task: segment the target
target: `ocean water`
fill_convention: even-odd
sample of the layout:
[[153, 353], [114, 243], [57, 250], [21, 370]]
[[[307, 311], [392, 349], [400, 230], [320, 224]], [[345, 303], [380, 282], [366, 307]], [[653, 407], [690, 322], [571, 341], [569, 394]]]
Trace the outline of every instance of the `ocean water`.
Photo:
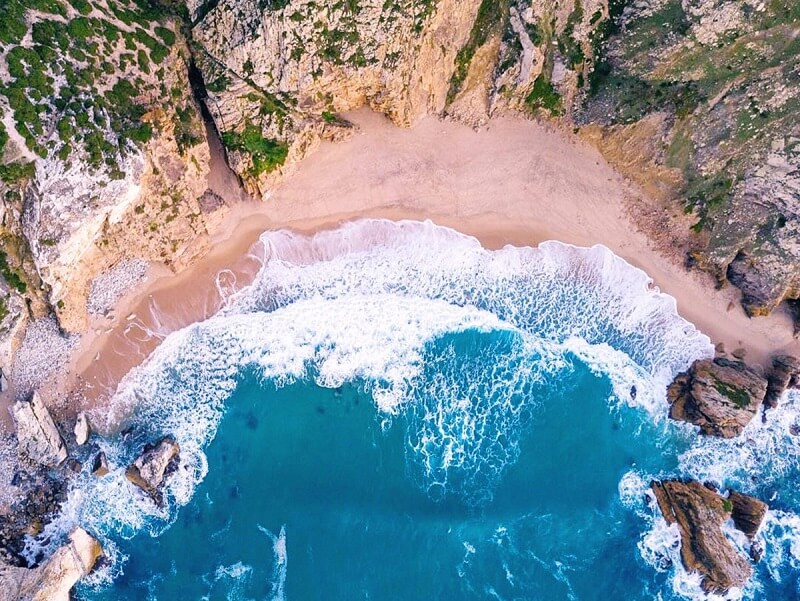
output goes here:
[[[551, 241], [535, 248], [484, 250], [476, 240], [430, 223], [363, 220], [309, 238], [283, 231], [263, 234], [264, 264], [253, 284], [230, 297], [219, 315], [170, 335], [145, 364], [127, 376], [114, 400], [114, 419], [122, 420], [128, 434], [95, 439], [116, 469], [102, 480], [85, 473], [76, 478], [61, 518], [30, 544], [31, 555], [56, 543], [67, 529], [79, 523], [101, 539], [110, 559], [78, 586], [82, 600], [174, 599], [333, 600], [525, 599], [634, 600], [704, 598], [697, 579], [680, 565], [678, 532], [666, 526], [647, 491], [655, 477], [697, 477], [761, 496], [772, 508], [759, 536], [766, 550], [749, 586], [729, 599], [800, 599], [800, 494], [796, 489], [800, 450], [790, 428], [798, 422], [797, 397], [787, 396], [766, 424], [755, 420], [740, 439], [725, 441], [698, 437], [694, 428], [667, 420], [664, 387], [678, 371], [713, 352], [709, 339], [676, 314], [674, 300], [654, 289], [648, 277], [602, 247], [581, 249]], [[145, 443], [168, 433], [181, 444], [181, 468], [167, 483], [165, 508], [157, 508], [124, 480], [124, 469]]]

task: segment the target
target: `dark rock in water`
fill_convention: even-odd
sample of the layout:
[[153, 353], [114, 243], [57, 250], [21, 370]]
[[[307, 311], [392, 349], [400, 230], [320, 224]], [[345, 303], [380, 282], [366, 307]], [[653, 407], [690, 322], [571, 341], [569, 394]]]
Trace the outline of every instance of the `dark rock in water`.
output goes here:
[[245, 419], [246, 427], [249, 429], [254, 430], [258, 428], [258, 420], [253, 412], [248, 412]]
[[105, 453], [100, 451], [94, 459], [92, 469], [92, 473], [97, 477], [102, 477], [108, 474], [110, 471]]
[[748, 538], [752, 540], [755, 536], [763, 521], [768, 509], [767, 504], [760, 500], [731, 490], [727, 500], [731, 503], [732, 509], [731, 514], [736, 528], [746, 534]]
[[766, 380], [742, 362], [719, 357], [713, 360], [697, 360], [687, 372], [679, 374], [668, 388], [667, 395], [670, 405], [670, 418], [688, 422], [699, 426], [703, 434], [729, 438], [739, 435], [757, 412], [766, 394], [767, 384]]
[[733, 502], [710, 490], [697, 481], [685, 482], [672, 480], [651, 482], [651, 486], [662, 514], [669, 524], [678, 523], [681, 536], [681, 559], [687, 571], [699, 573], [702, 577], [702, 587], [706, 592], [723, 593], [734, 587], [741, 587], [747, 582], [753, 571], [747, 559], [738, 553], [722, 531], [722, 525], [731, 515]]
[[764, 404], [768, 408], [775, 408], [784, 392], [787, 388], [797, 386], [800, 376], [800, 362], [796, 357], [785, 355], [779, 355], [772, 358], [772, 369], [769, 374], [768, 379], [768, 384]]
[[74, 458], [69, 458], [65, 464], [66, 468], [75, 473], [80, 473], [82, 469], [82, 465], [81, 462]]
[[794, 424], [790, 426], [789, 431], [791, 435], [796, 436], [800, 435], [800, 425]]
[[631, 400], [635, 400], [637, 396], [637, 389], [635, 385], [632, 385], [630, 389], [630, 396]]
[[177, 467], [180, 449], [178, 443], [170, 437], [165, 437], [152, 445], [146, 445], [141, 456], [136, 459], [134, 463], [126, 469], [126, 478], [147, 493], [157, 505], [163, 505], [163, 496], [160, 490], [166, 479]]
[[752, 560], [757, 563], [762, 559], [764, 552], [764, 548], [763, 543], [759, 540], [755, 540], [751, 542], [750, 551], [750, 555]]

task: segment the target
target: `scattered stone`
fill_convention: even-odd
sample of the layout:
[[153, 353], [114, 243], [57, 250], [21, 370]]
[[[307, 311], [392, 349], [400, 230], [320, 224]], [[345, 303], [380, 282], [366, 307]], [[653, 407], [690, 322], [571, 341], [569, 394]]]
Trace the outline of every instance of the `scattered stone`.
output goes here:
[[[752, 569], [747, 559], [738, 553], [722, 531], [722, 525], [731, 515], [734, 505], [733, 501], [725, 498], [696, 481], [687, 482], [674, 481], [652, 481], [651, 486], [662, 514], [669, 524], [678, 523], [681, 536], [681, 559], [687, 571], [699, 573], [702, 577], [701, 587], [708, 593], [723, 593], [734, 587], [742, 587], [752, 575]], [[749, 513], [750, 509], [744, 509], [740, 516], [749, 528], [750, 524], [746, 516], [756, 515]]]
[[737, 529], [746, 534], [748, 538], [752, 540], [755, 536], [763, 521], [768, 509], [767, 504], [760, 500], [734, 491], [730, 491], [728, 498], [732, 506], [732, 518]]
[[797, 385], [800, 380], [800, 362], [797, 358], [787, 355], [779, 355], [772, 358], [772, 369], [768, 377], [768, 384], [764, 404], [768, 408], [775, 408], [786, 389]]
[[679, 374], [668, 388], [667, 395], [670, 406], [670, 418], [688, 422], [699, 426], [703, 434], [731, 438], [739, 435], [747, 424], [752, 420], [763, 400], [766, 393], [767, 383], [765, 379], [741, 362], [718, 357], [713, 360], [697, 360], [687, 372]]
[[82, 463], [74, 458], [69, 458], [66, 463], [66, 468], [75, 473], [80, 473], [82, 469]]
[[102, 451], [100, 451], [95, 458], [93, 463], [92, 470], [93, 475], [97, 477], [102, 477], [108, 474], [110, 471], [105, 453]]
[[741, 347], [735, 349], [731, 352], [732, 356], [736, 358], [736, 359], [743, 360], [746, 356], [746, 349], [745, 349]]
[[91, 428], [87, 417], [84, 412], [80, 412], [77, 417], [74, 429], [74, 433], [76, 440], [76, 442], [79, 446], [85, 444], [88, 440], [91, 434]]
[[29, 401], [17, 401], [12, 408], [12, 414], [15, 423], [20, 452], [30, 459], [47, 467], [55, 467], [61, 464], [67, 457], [67, 448], [49, 412], [37, 392], [34, 392]]
[[4, 564], [0, 564], [0, 601], [69, 601], [70, 591], [79, 579], [91, 572], [102, 553], [102, 549], [98, 541], [81, 528], [77, 528], [69, 535], [69, 542], [61, 547], [41, 566], [31, 569]]
[[172, 438], [166, 437], [152, 445], [146, 445], [141, 456], [125, 471], [127, 479], [147, 493], [157, 505], [163, 505], [163, 496], [160, 489], [166, 479], [177, 467], [180, 449], [178, 443]]

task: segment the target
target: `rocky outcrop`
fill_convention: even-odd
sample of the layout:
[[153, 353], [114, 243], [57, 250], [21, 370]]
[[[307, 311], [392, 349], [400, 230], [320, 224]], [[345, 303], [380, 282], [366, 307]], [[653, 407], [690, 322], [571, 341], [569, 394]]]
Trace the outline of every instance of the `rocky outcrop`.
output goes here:
[[19, 401], [12, 406], [12, 414], [15, 423], [20, 453], [29, 459], [48, 467], [55, 467], [61, 464], [67, 457], [67, 448], [48, 410], [38, 393], [34, 392], [29, 401]]
[[792, 387], [797, 387], [800, 383], [800, 361], [794, 357], [786, 355], [779, 355], [772, 358], [772, 368], [768, 377], [768, 384], [764, 403], [766, 408], [775, 408], [786, 389]]
[[752, 419], [763, 402], [767, 389], [767, 381], [741, 361], [734, 361], [719, 357], [713, 360], [706, 359], [696, 361], [687, 372], [679, 374], [668, 388], [667, 397], [671, 406], [669, 415], [672, 419], [688, 422], [698, 426], [703, 434], [731, 438], [740, 434], [744, 428]]
[[84, 412], [80, 412], [77, 417], [74, 429], [74, 435], [76, 440], [76, 444], [81, 445], [85, 444], [88, 440], [91, 433], [91, 428], [87, 417]]
[[753, 539], [757, 533], [763, 521], [768, 509], [767, 504], [760, 500], [734, 491], [730, 491], [728, 498], [731, 504], [732, 518], [737, 529], [746, 534], [749, 539]]
[[142, 489], [158, 505], [163, 505], [163, 497], [161, 489], [166, 479], [177, 467], [180, 449], [178, 443], [172, 438], [166, 437], [151, 445], [146, 445], [142, 453], [126, 471], [126, 478], [135, 485]]
[[92, 473], [97, 477], [102, 477], [108, 474], [110, 471], [107, 458], [104, 452], [100, 451], [94, 459], [92, 466]]
[[731, 493], [731, 498], [726, 498], [698, 482], [654, 481], [651, 486], [661, 513], [669, 524], [678, 524], [681, 537], [681, 558], [686, 570], [702, 575], [702, 587], [706, 592], [723, 593], [734, 587], [742, 587], [752, 575], [752, 569], [747, 559], [738, 553], [722, 531], [722, 524], [733, 515], [735, 525], [751, 537], [755, 534], [766, 511], [766, 505], [757, 500], [738, 493]]
[[0, 601], [69, 601], [71, 588], [84, 576], [90, 573], [98, 559], [102, 554], [102, 549], [98, 541], [81, 528], [77, 528], [70, 534], [68, 543], [61, 547], [42, 565], [34, 569], [30, 569], [0, 564]]

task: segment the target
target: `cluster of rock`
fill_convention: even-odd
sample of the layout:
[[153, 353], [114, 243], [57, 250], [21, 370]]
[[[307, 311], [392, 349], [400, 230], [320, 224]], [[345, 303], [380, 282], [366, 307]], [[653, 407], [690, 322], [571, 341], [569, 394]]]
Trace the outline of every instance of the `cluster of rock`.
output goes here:
[[757, 499], [731, 490], [726, 498], [708, 486], [695, 481], [666, 480], [652, 482], [651, 487], [661, 512], [669, 524], [678, 524], [681, 537], [681, 559], [687, 570], [699, 573], [702, 577], [702, 587], [706, 592], [725, 593], [733, 587], [743, 587], [752, 574], [751, 562], [738, 552], [723, 532], [722, 526], [731, 517], [735, 527], [744, 533], [751, 542], [751, 556], [756, 560], [760, 559], [760, 549], [753, 541], [768, 509], [767, 505]]
[[[737, 529], [744, 533], [751, 542], [750, 555], [755, 562], [761, 558], [762, 549], [755, 537], [768, 509], [765, 502], [731, 490], [726, 498], [711, 487], [694, 481], [667, 480], [650, 484], [660, 510], [669, 524], [678, 523], [681, 536], [681, 559], [687, 570], [701, 574], [704, 591], [719, 593], [745, 584], [752, 573], [750, 562], [735, 549], [722, 530], [722, 524], [730, 518]], [[695, 361], [689, 370], [677, 376], [667, 390], [671, 418], [699, 426], [701, 434], [728, 438], [737, 437], [760, 410], [775, 409], [787, 388], [800, 386], [800, 361], [791, 356], [781, 355], [773, 357], [771, 369], [766, 378], [742, 361], [719, 357]]]
[[794, 357], [781, 355], [773, 358], [773, 366], [768, 376], [764, 377], [740, 360], [733, 360], [722, 357], [695, 361], [688, 371], [678, 375], [667, 390], [671, 418], [697, 425], [703, 434], [730, 438], [738, 436], [763, 406], [768, 409], [776, 407], [781, 396], [787, 388], [797, 386], [800, 381], [800, 362]]
[[[0, 601], [23, 599], [39, 601], [67, 601], [71, 589], [77, 581], [92, 570], [102, 553], [100, 543], [79, 527], [71, 533], [67, 542], [48, 558], [38, 557], [32, 567], [22, 555], [25, 537], [39, 535], [48, 520], [56, 516], [66, 496], [67, 481], [71, 474], [82, 471], [83, 465], [69, 453], [68, 444], [39, 394], [35, 392], [30, 399], [18, 402], [11, 408], [16, 427], [20, 458], [27, 467], [16, 474], [12, 483], [25, 493], [8, 511], [0, 516]], [[144, 447], [143, 451], [126, 470], [125, 476], [159, 506], [164, 504], [163, 488], [167, 479], [178, 468], [180, 448], [173, 439], [166, 437]], [[75, 421], [70, 445], [74, 439], [76, 447], [93, 452], [90, 444], [92, 433], [91, 425], [86, 414], [80, 413]], [[107, 456], [95, 447], [90, 471], [97, 477], [103, 477], [111, 472]]]

